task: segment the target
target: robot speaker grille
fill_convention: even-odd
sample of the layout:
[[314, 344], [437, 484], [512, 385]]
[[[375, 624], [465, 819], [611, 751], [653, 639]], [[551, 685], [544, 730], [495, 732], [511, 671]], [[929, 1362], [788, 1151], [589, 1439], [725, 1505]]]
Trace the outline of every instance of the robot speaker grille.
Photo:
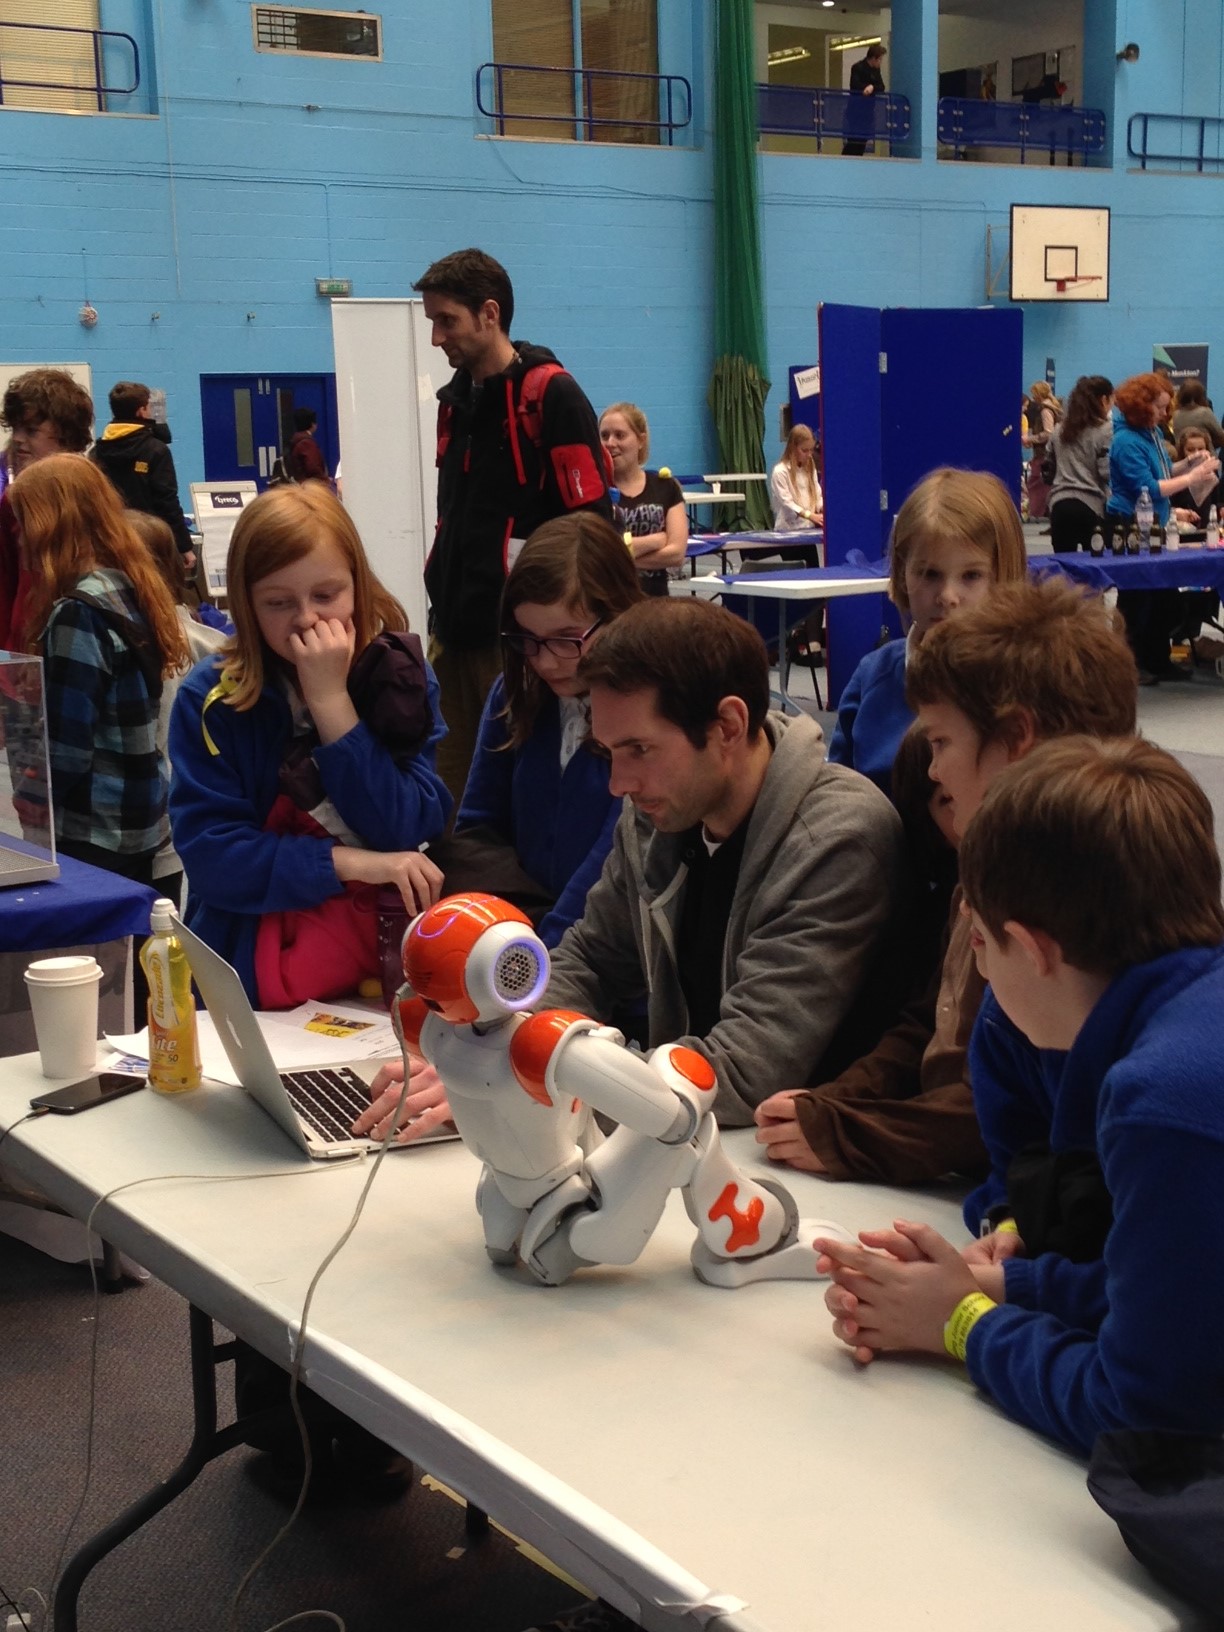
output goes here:
[[540, 976], [540, 967], [537, 957], [530, 948], [519, 945], [511, 945], [504, 950], [497, 960], [494, 975], [494, 984], [498, 995], [504, 999], [511, 1000], [521, 997], [533, 988]]

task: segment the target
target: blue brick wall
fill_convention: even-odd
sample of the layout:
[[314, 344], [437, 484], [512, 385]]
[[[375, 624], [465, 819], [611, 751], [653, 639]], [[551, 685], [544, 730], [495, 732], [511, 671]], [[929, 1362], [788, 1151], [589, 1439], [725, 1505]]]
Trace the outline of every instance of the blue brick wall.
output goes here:
[[[487, 139], [475, 109], [474, 69], [492, 54], [488, 0], [457, 0], [436, 9], [386, 0], [382, 64], [256, 54], [247, 0], [195, 0], [189, 5], [103, 0], [103, 24], [137, 34], [158, 116], [96, 119], [0, 110], [0, 189], [6, 229], [0, 240], [0, 355], [10, 360], [88, 360], [99, 399], [116, 377], [144, 378], [167, 389], [182, 481], [202, 477], [198, 382], [201, 372], [327, 370], [332, 364], [328, 305], [312, 292], [316, 275], [351, 276], [357, 295], [398, 295], [440, 253], [476, 242], [508, 264], [518, 292], [516, 335], [551, 344], [599, 406], [622, 396], [637, 400], [651, 417], [655, 458], [678, 469], [710, 468], [714, 445], [705, 406], [712, 308], [712, 8], [697, 0], [662, 3], [661, 67], [695, 83], [695, 145], [672, 150]], [[1104, 74], [1116, 91], [1113, 170], [938, 164], [933, 157], [889, 163], [769, 154], [760, 162], [771, 394], [767, 453], [789, 364], [813, 360], [818, 300], [887, 305], [979, 305], [984, 298], [986, 224], [1006, 224], [1010, 202], [1109, 204], [1113, 210], [1113, 300], [1108, 307], [1027, 307], [1025, 378], [1056, 356], [1060, 390], [1085, 370], [1121, 377], [1149, 365], [1153, 341], [1207, 340], [1214, 345], [1217, 399], [1224, 395], [1224, 336], [1214, 292], [1224, 255], [1224, 179], [1129, 174], [1124, 163], [1126, 117], [1137, 109], [1221, 112], [1219, 0], [1089, 0], [1089, 30], [1141, 41], [1142, 60]], [[947, 378], [914, 411], [972, 412], [973, 378]], [[96, 330], [82, 331], [75, 314], [87, 293], [101, 313]], [[938, 0], [924, 0], [922, 39], [932, 39]]]

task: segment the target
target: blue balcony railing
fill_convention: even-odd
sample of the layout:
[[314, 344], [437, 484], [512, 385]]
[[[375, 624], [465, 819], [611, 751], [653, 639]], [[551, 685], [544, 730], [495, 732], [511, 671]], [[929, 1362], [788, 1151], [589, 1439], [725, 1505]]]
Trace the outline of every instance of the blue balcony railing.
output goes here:
[[951, 146], [959, 159], [967, 148], [988, 147], [1019, 149], [1022, 164], [1030, 152], [1048, 155], [1052, 163], [1059, 153], [1086, 156], [1104, 152], [1106, 137], [1106, 114], [1096, 109], [944, 97], [937, 102], [937, 132], [939, 142]]
[[620, 135], [601, 137], [606, 140], [632, 141], [645, 139], [674, 145], [675, 133], [688, 127], [692, 119], [692, 92], [690, 82], [682, 76], [487, 62], [476, 71], [476, 99], [479, 112], [494, 123], [499, 136], [524, 124], [555, 127], [552, 132], [573, 140], [599, 141], [603, 132], [620, 131]]
[[822, 152], [825, 141], [860, 143], [881, 141], [890, 147], [908, 137], [911, 127], [911, 105], [907, 97], [887, 92], [868, 97], [840, 89], [804, 87], [775, 84], [756, 85], [759, 130], [761, 134], [816, 138], [817, 150]]
[[[2, 21], [0, 25], [0, 105], [5, 102], [7, 92], [16, 89], [45, 90], [72, 92], [96, 99], [98, 111], [107, 112], [107, 97], [131, 96], [140, 85], [140, 53], [136, 40], [127, 33], [110, 30], [95, 30], [48, 24]], [[16, 77], [5, 69], [6, 46], [11, 53], [15, 45], [9, 31], [22, 31], [26, 44], [30, 35], [71, 35], [88, 41], [93, 78], [83, 77], [68, 81], [55, 81], [47, 78], [31, 79]], [[130, 50], [130, 84], [112, 84], [107, 81], [104, 59], [107, 41], [117, 41]], [[19, 71], [30, 71], [27, 60]]]
[[1127, 148], [1129, 156], [1139, 161], [1140, 168], [1146, 169], [1149, 163], [1179, 168], [1191, 166], [1199, 173], [1224, 166], [1224, 118], [1217, 117], [1140, 112], [1130, 116], [1127, 129]]

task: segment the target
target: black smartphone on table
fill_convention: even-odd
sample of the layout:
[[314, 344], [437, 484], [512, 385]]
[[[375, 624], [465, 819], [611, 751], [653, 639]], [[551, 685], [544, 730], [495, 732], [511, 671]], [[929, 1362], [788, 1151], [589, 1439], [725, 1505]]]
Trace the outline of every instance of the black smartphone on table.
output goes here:
[[42, 1109], [59, 1114], [71, 1115], [124, 1096], [146, 1086], [144, 1078], [125, 1073], [108, 1072], [96, 1074], [73, 1084], [45, 1093], [30, 1100], [31, 1109]]

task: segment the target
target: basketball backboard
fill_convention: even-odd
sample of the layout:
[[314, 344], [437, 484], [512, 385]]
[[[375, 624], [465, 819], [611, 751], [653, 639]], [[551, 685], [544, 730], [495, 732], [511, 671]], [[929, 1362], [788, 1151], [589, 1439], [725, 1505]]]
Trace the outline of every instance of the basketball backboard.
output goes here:
[[1011, 208], [1009, 296], [1012, 301], [1045, 302], [1074, 301], [1106, 302], [1109, 298], [1110, 209], [1079, 206], [1056, 207], [1014, 204]]

